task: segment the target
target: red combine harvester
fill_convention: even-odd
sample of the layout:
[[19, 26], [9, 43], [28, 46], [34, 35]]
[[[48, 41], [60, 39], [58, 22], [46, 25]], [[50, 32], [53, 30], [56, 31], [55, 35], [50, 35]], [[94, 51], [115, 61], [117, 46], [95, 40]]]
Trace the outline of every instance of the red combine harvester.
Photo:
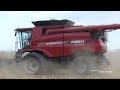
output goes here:
[[[73, 70], [76, 71], [81, 74], [91, 73], [90, 72], [90, 70], [101, 70], [109, 66], [110, 63], [108, 59], [104, 55], [107, 51], [107, 46], [106, 44], [108, 40], [107, 39], [107, 32], [118, 29], [120, 29], [120, 24], [105, 25], [101, 25], [79, 26], [74, 26], [74, 22], [70, 20], [65, 19], [63, 20], [54, 20], [38, 21], [32, 22], [35, 26], [36, 27], [28, 28], [17, 28], [15, 31], [15, 36], [17, 37], [16, 46], [16, 52], [15, 59], [17, 63], [22, 62], [20, 61], [24, 62], [24, 67], [27, 73], [36, 74], [44, 71], [49, 68], [48, 62], [54, 62], [61, 66], [62, 68], [66, 67], [70, 67], [72, 71]], [[27, 52], [29, 53], [25, 55], [26, 51]], [[52, 67], [54, 67], [54, 64], [52, 64]]]

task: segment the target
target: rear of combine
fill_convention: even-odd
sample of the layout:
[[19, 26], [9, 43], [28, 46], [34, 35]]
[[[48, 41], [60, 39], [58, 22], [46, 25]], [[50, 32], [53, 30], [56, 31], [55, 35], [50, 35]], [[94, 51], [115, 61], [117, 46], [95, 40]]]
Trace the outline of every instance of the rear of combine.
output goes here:
[[[48, 72], [50, 68], [55, 66], [56, 65], [57, 65], [64, 69], [70, 69], [81, 74], [86, 74], [90, 73], [90, 70], [94, 70], [92, 69], [99, 70], [103, 69], [106, 67], [110, 64], [104, 54], [107, 52], [107, 44], [106, 46], [107, 40], [107, 32], [112, 29], [119, 29], [120, 25], [119, 24], [113, 25], [108, 25], [88, 26], [73, 26], [75, 22], [68, 20], [49, 20], [47, 21], [37, 21], [32, 23], [36, 26], [35, 27], [29, 28], [18, 28], [14, 31], [16, 31], [15, 36], [16, 34], [16, 54], [15, 59], [17, 63], [24, 62], [24, 69], [29, 73], [34, 74]], [[27, 52], [29, 54], [24, 54]]]

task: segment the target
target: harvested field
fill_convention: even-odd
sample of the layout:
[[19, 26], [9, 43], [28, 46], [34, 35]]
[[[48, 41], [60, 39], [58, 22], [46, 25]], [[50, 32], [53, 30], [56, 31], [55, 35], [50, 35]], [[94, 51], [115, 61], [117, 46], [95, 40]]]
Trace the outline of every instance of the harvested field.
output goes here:
[[71, 73], [73, 72], [63, 70], [57, 73], [53, 74], [36, 75], [29, 75], [25, 73], [22, 72], [20, 68], [16, 68], [16, 65], [14, 61], [14, 52], [7, 52], [1, 51], [0, 54], [0, 79], [120, 79], [120, 52], [118, 51], [114, 51], [106, 53], [107, 58], [111, 61], [111, 65], [110, 70], [113, 72], [111, 73], [112, 72], [108, 73], [93, 73], [90, 75], [83, 76], [81, 75]]

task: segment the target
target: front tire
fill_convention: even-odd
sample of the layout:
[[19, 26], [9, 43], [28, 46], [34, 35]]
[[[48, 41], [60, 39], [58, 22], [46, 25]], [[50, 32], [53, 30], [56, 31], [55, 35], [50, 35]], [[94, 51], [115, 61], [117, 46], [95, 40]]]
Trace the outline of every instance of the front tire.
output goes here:
[[44, 74], [46, 71], [46, 63], [45, 58], [41, 55], [37, 53], [33, 53], [35, 52], [31, 53], [30, 53], [23, 58], [24, 60], [24, 66], [25, 72], [27, 72], [29, 74]]
[[25, 71], [30, 74], [37, 74], [39, 72], [40, 64], [39, 66], [39, 61], [33, 58], [30, 58], [26, 60], [24, 64]]

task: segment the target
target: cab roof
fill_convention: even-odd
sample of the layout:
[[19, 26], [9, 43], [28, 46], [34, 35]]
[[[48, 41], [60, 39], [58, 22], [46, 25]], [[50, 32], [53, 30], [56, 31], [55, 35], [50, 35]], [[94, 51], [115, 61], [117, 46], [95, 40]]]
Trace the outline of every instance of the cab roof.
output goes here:
[[15, 31], [23, 31], [32, 30], [34, 28], [19, 28], [15, 29]]

